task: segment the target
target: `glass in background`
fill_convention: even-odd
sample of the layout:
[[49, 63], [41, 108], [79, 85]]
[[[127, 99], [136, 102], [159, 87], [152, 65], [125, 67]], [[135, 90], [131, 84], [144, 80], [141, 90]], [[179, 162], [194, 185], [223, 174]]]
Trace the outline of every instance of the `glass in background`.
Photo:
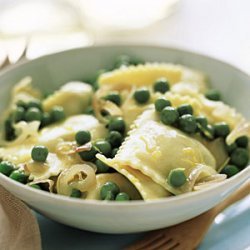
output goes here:
[[80, 10], [80, 15], [83, 27], [88, 31], [93, 38], [95, 43], [122, 42], [122, 39], [131, 35], [137, 34], [141, 31], [145, 31], [149, 27], [155, 24], [159, 21], [165, 18], [171, 14], [180, 0], [122, 0], [116, 1], [118, 0], [78, 0], [77, 2], [71, 1], [79, 5], [78, 9]]
[[46, 54], [72, 48], [85, 46], [93, 44], [108, 43], [118, 43], [126, 40], [135, 35], [140, 37], [140, 32], [145, 30], [170, 15], [179, 0], [99, 0], [6, 0], [0, 0], [0, 65], [1, 63], [1, 49], [9, 55], [10, 61], [14, 62], [18, 60], [18, 55], [22, 54], [23, 50], [28, 46], [26, 57], [30, 59]]

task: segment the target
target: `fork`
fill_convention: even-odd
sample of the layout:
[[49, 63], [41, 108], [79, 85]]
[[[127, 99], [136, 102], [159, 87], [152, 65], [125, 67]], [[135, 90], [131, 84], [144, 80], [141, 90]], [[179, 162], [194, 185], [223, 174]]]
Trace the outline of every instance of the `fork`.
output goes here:
[[216, 216], [226, 208], [232, 204], [238, 201], [246, 196], [250, 194], [250, 181], [248, 181], [244, 184], [236, 191], [223, 201], [217, 205], [213, 208], [202, 214], [194, 218], [184, 222], [161, 230], [153, 231], [149, 233], [141, 240], [125, 248], [125, 250], [187, 250], [196, 249], [200, 243], [203, 239], [210, 226], [214, 220]]

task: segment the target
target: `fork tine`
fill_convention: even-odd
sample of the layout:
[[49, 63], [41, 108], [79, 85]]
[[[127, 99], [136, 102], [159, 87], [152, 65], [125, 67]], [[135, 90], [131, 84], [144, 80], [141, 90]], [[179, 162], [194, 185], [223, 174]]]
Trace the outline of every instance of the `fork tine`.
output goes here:
[[150, 250], [158, 250], [163, 249], [161, 250], [165, 249], [163, 250], [171, 249], [169, 248], [177, 243], [173, 242], [173, 239], [164, 238], [164, 236], [162, 239], [154, 241], [154, 243], [153, 241], [149, 247]]
[[21, 60], [26, 58], [26, 51], [27, 51], [26, 47], [25, 47], [21, 54], [16, 61], [16, 63], [21, 61]]
[[163, 236], [162, 238], [154, 240], [155, 241], [149, 242], [151, 243], [146, 246], [146, 247], [151, 250], [156, 250], [158, 249], [166, 243], [166, 240]]
[[145, 237], [141, 240], [140, 240], [134, 244], [124, 249], [126, 250], [146, 250], [146, 247], [152, 243], [153, 242], [158, 240], [162, 238], [163, 234], [161, 232], [157, 231], [150, 233], [145, 236], [147, 237], [143, 236]]
[[17, 63], [24, 59], [26, 59], [28, 47], [28, 42], [26, 41], [24, 46], [22, 52], [18, 58], [15, 63]]
[[169, 247], [166, 249], [173, 250], [177, 250], [178, 246], [180, 246], [180, 243], [173, 240], [174, 241], [169, 242], [169, 244], [165, 246]]
[[197, 248], [190, 248], [190, 246], [188, 246], [185, 244], [186, 245], [179, 243], [181, 242], [177, 242], [176, 244], [172, 246], [169, 250], [186, 250], [187, 249], [194, 250]]
[[5, 67], [11, 64], [10, 60], [9, 59], [8, 55], [6, 55], [4, 60], [3, 61], [1, 65], [0, 63], [0, 69]]

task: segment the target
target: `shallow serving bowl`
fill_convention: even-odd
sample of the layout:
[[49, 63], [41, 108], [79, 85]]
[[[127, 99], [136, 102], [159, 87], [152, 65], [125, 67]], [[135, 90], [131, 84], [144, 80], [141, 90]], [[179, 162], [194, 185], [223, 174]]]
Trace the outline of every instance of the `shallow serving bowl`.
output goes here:
[[[52, 219], [71, 226], [87, 230], [106, 233], [130, 233], [151, 230], [173, 225], [199, 215], [217, 204], [229, 195], [250, 177], [250, 165], [245, 170], [228, 180], [204, 190], [149, 202], [139, 201], [126, 202], [122, 203], [95, 201], [86, 201], [48, 193], [27, 187], [0, 174], [0, 184], [36, 210]], [[71, 50], [47, 56], [14, 67], [0, 74], [0, 99], [2, 112], [7, 103], [9, 94], [12, 86], [25, 76], [32, 76], [34, 85], [46, 90], [54, 89], [70, 80], [83, 80], [94, 74], [99, 69], [107, 67], [113, 62], [114, 58], [121, 54], [127, 54], [135, 56], [146, 61], [170, 62], [183, 64], [207, 73], [212, 85], [221, 91], [226, 102], [235, 107], [249, 119], [250, 115], [250, 100], [249, 96], [250, 90], [250, 76], [223, 62], [204, 56], [185, 51], [170, 48], [147, 46], [103, 46], [78, 49]]]

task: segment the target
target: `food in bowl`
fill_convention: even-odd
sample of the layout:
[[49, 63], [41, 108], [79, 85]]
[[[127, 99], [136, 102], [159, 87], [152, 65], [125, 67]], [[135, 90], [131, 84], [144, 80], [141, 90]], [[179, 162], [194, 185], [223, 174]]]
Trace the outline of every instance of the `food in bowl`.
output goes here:
[[13, 88], [9, 106], [4, 115], [0, 153], [0, 172], [12, 179], [34, 188], [76, 198], [112, 201], [145, 200], [157, 199], [199, 190], [223, 181], [239, 172], [246, 167], [249, 161], [249, 149], [250, 123], [232, 107], [222, 101], [219, 91], [209, 88], [204, 74], [186, 66], [167, 63], [147, 63], [135, 61], [126, 56], [122, 56], [112, 69], [99, 71], [97, 78], [91, 81], [79, 82], [69, 82], [53, 93], [45, 97], [42, 92], [32, 86], [30, 76], [23, 79]]

